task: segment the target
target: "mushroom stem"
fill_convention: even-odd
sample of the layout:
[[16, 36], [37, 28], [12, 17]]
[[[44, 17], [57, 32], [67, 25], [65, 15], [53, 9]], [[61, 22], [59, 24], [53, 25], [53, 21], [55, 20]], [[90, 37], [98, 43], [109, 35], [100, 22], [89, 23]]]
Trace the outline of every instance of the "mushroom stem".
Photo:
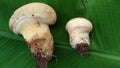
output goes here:
[[45, 33], [50, 33], [49, 26], [47, 24], [41, 23], [37, 23], [39, 24], [35, 23], [38, 21], [33, 21], [35, 20], [31, 21], [28, 21], [24, 22], [23, 21], [24, 25], [18, 25], [22, 27], [19, 28], [19, 33], [22, 34], [26, 41], [29, 42], [36, 38], [43, 37]]
[[22, 34], [28, 45], [28, 46], [33, 54], [35, 58], [35, 60], [37, 64], [38, 68], [47, 68], [47, 64], [50, 59], [51, 59], [53, 51], [53, 39], [49, 29], [49, 26], [41, 22], [42, 23], [36, 24], [37, 21], [27, 20], [29, 21], [24, 21], [24, 23], [23, 21], [24, 25], [20, 24], [23, 25], [18, 29], [20, 29], [19, 33]]
[[90, 44], [89, 39], [89, 33], [81, 33], [81, 30], [79, 29], [72, 31], [70, 35], [70, 43], [73, 48], [82, 56], [88, 53], [88, 48]]

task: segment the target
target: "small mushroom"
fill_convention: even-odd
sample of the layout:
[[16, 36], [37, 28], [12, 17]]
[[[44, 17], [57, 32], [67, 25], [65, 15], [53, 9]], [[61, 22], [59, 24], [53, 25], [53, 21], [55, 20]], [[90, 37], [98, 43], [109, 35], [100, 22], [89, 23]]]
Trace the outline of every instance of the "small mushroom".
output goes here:
[[37, 3], [30, 3], [21, 7], [17, 9], [11, 17], [9, 22], [9, 26], [12, 31], [16, 34], [21, 34], [24, 38], [30, 49], [35, 58], [38, 68], [47, 68], [47, 64], [50, 59], [51, 59], [53, 52], [54, 47], [53, 42], [53, 38], [50, 31], [49, 26], [50, 25], [51, 25], [55, 24], [56, 20], [56, 14], [54, 10], [49, 6], [47, 4], [39, 3], [35, 2]]
[[81, 56], [87, 54], [88, 52], [88, 48], [90, 44], [89, 38], [89, 34], [92, 30], [93, 27], [90, 21], [84, 18], [76, 18], [72, 19], [69, 21], [68, 22], [66, 25], [66, 29], [68, 32], [70, 36], [70, 43], [72, 47], [73, 48], [78, 52], [79, 52]]

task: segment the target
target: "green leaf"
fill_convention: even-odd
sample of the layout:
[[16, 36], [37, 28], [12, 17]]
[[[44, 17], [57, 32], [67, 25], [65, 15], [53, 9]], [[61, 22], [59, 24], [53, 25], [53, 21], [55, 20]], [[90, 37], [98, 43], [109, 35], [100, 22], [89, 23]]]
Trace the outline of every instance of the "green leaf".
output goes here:
[[[56, 64], [55, 60], [51, 60], [48, 65], [48, 68], [119, 68], [120, 56], [120, 31], [120, 15], [119, 17], [120, 11], [120, 0], [73, 0], [13, 0], [0, 0], [0, 47], [0, 68], [36, 68], [35, 63], [33, 56], [29, 50], [27, 46], [27, 45], [22, 37], [23, 36], [13, 34], [10, 30], [8, 25], [10, 16], [11, 16], [16, 9], [25, 4], [32, 2], [42, 2], [47, 4], [54, 8], [57, 14], [57, 21], [55, 25], [54, 26], [50, 26], [50, 28], [54, 38], [54, 44], [55, 46], [54, 53], [57, 57], [57, 62]], [[76, 18], [74, 17], [84, 17], [89, 19], [92, 23], [94, 27], [92, 33], [91, 31], [90, 38], [91, 42], [89, 55], [88, 56], [80, 57], [80, 55], [73, 50], [69, 43], [69, 36], [65, 29], [65, 26], [68, 21], [72, 18]]]

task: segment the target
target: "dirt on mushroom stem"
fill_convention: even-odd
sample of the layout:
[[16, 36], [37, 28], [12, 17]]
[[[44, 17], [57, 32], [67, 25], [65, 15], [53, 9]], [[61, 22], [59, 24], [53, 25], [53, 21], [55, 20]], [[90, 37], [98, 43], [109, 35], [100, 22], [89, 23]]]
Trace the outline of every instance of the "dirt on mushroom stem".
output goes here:
[[20, 28], [20, 32], [19, 33], [23, 35], [24, 39], [25, 39], [28, 46], [32, 53], [33, 53], [34, 57], [35, 60], [38, 68], [47, 68], [47, 64], [50, 59], [51, 59], [53, 52], [54, 47], [53, 42], [53, 38], [49, 29], [49, 26], [45, 24], [42, 23], [38, 25], [39, 24], [36, 24], [32, 23], [37, 21], [31, 21], [33, 22], [29, 21], [26, 21], [28, 22], [23, 24], [25, 25]]
[[31, 43], [27, 42], [29, 48], [33, 54], [34, 56], [35, 62], [36, 60], [37, 68], [47, 68], [47, 64], [50, 59], [52, 58], [53, 50], [53, 44], [52, 46], [48, 45], [48, 46], [44, 48], [44, 44], [46, 41], [46, 39], [36, 39], [32, 41], [30, 42]]
[[86, 43], [80, 43], [82, 44], [77, 44], [75, 48], [75, 52], [76, 51], [81, 55], [79, 56], [83, 56], [87, 54], [88, 54], [89, 49], [89, 45]]

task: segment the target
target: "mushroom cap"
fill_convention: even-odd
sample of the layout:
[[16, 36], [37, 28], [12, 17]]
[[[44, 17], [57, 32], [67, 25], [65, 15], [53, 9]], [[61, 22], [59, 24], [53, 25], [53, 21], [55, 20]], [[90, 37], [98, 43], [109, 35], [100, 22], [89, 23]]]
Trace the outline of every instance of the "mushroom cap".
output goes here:
[[90, 33], [93, 27], [90, 21], [84, 18], [77, 17], [79, 18], [74, 18], [69, 21], [68, 22], [66, 25], [66, 29], [70, 35], [71, 33], [71, 32], [78, 29], [79, 30], [84, 33], [85, 32], [89, 33], [89, 31]]
[[37, 3], [30, 3], [23, 6], [17, 9], [13, 14], [10, 19], [9, 24], [10, 29], [14, 32], [13, 29], [16, 29], [14, 28], [16, 25], [17, 24], [22, 20], [31, 18], [29, 19], [33, 19], [40, 22], [38, 23], [42, 23], [41, 22], [46, 24], [51, 25], [55, 24], [56, 20], [56, 14], [54, 10], [55, 9], [53, 9], [49, 6], [47, 4], [41, 3], [35, 2]]

